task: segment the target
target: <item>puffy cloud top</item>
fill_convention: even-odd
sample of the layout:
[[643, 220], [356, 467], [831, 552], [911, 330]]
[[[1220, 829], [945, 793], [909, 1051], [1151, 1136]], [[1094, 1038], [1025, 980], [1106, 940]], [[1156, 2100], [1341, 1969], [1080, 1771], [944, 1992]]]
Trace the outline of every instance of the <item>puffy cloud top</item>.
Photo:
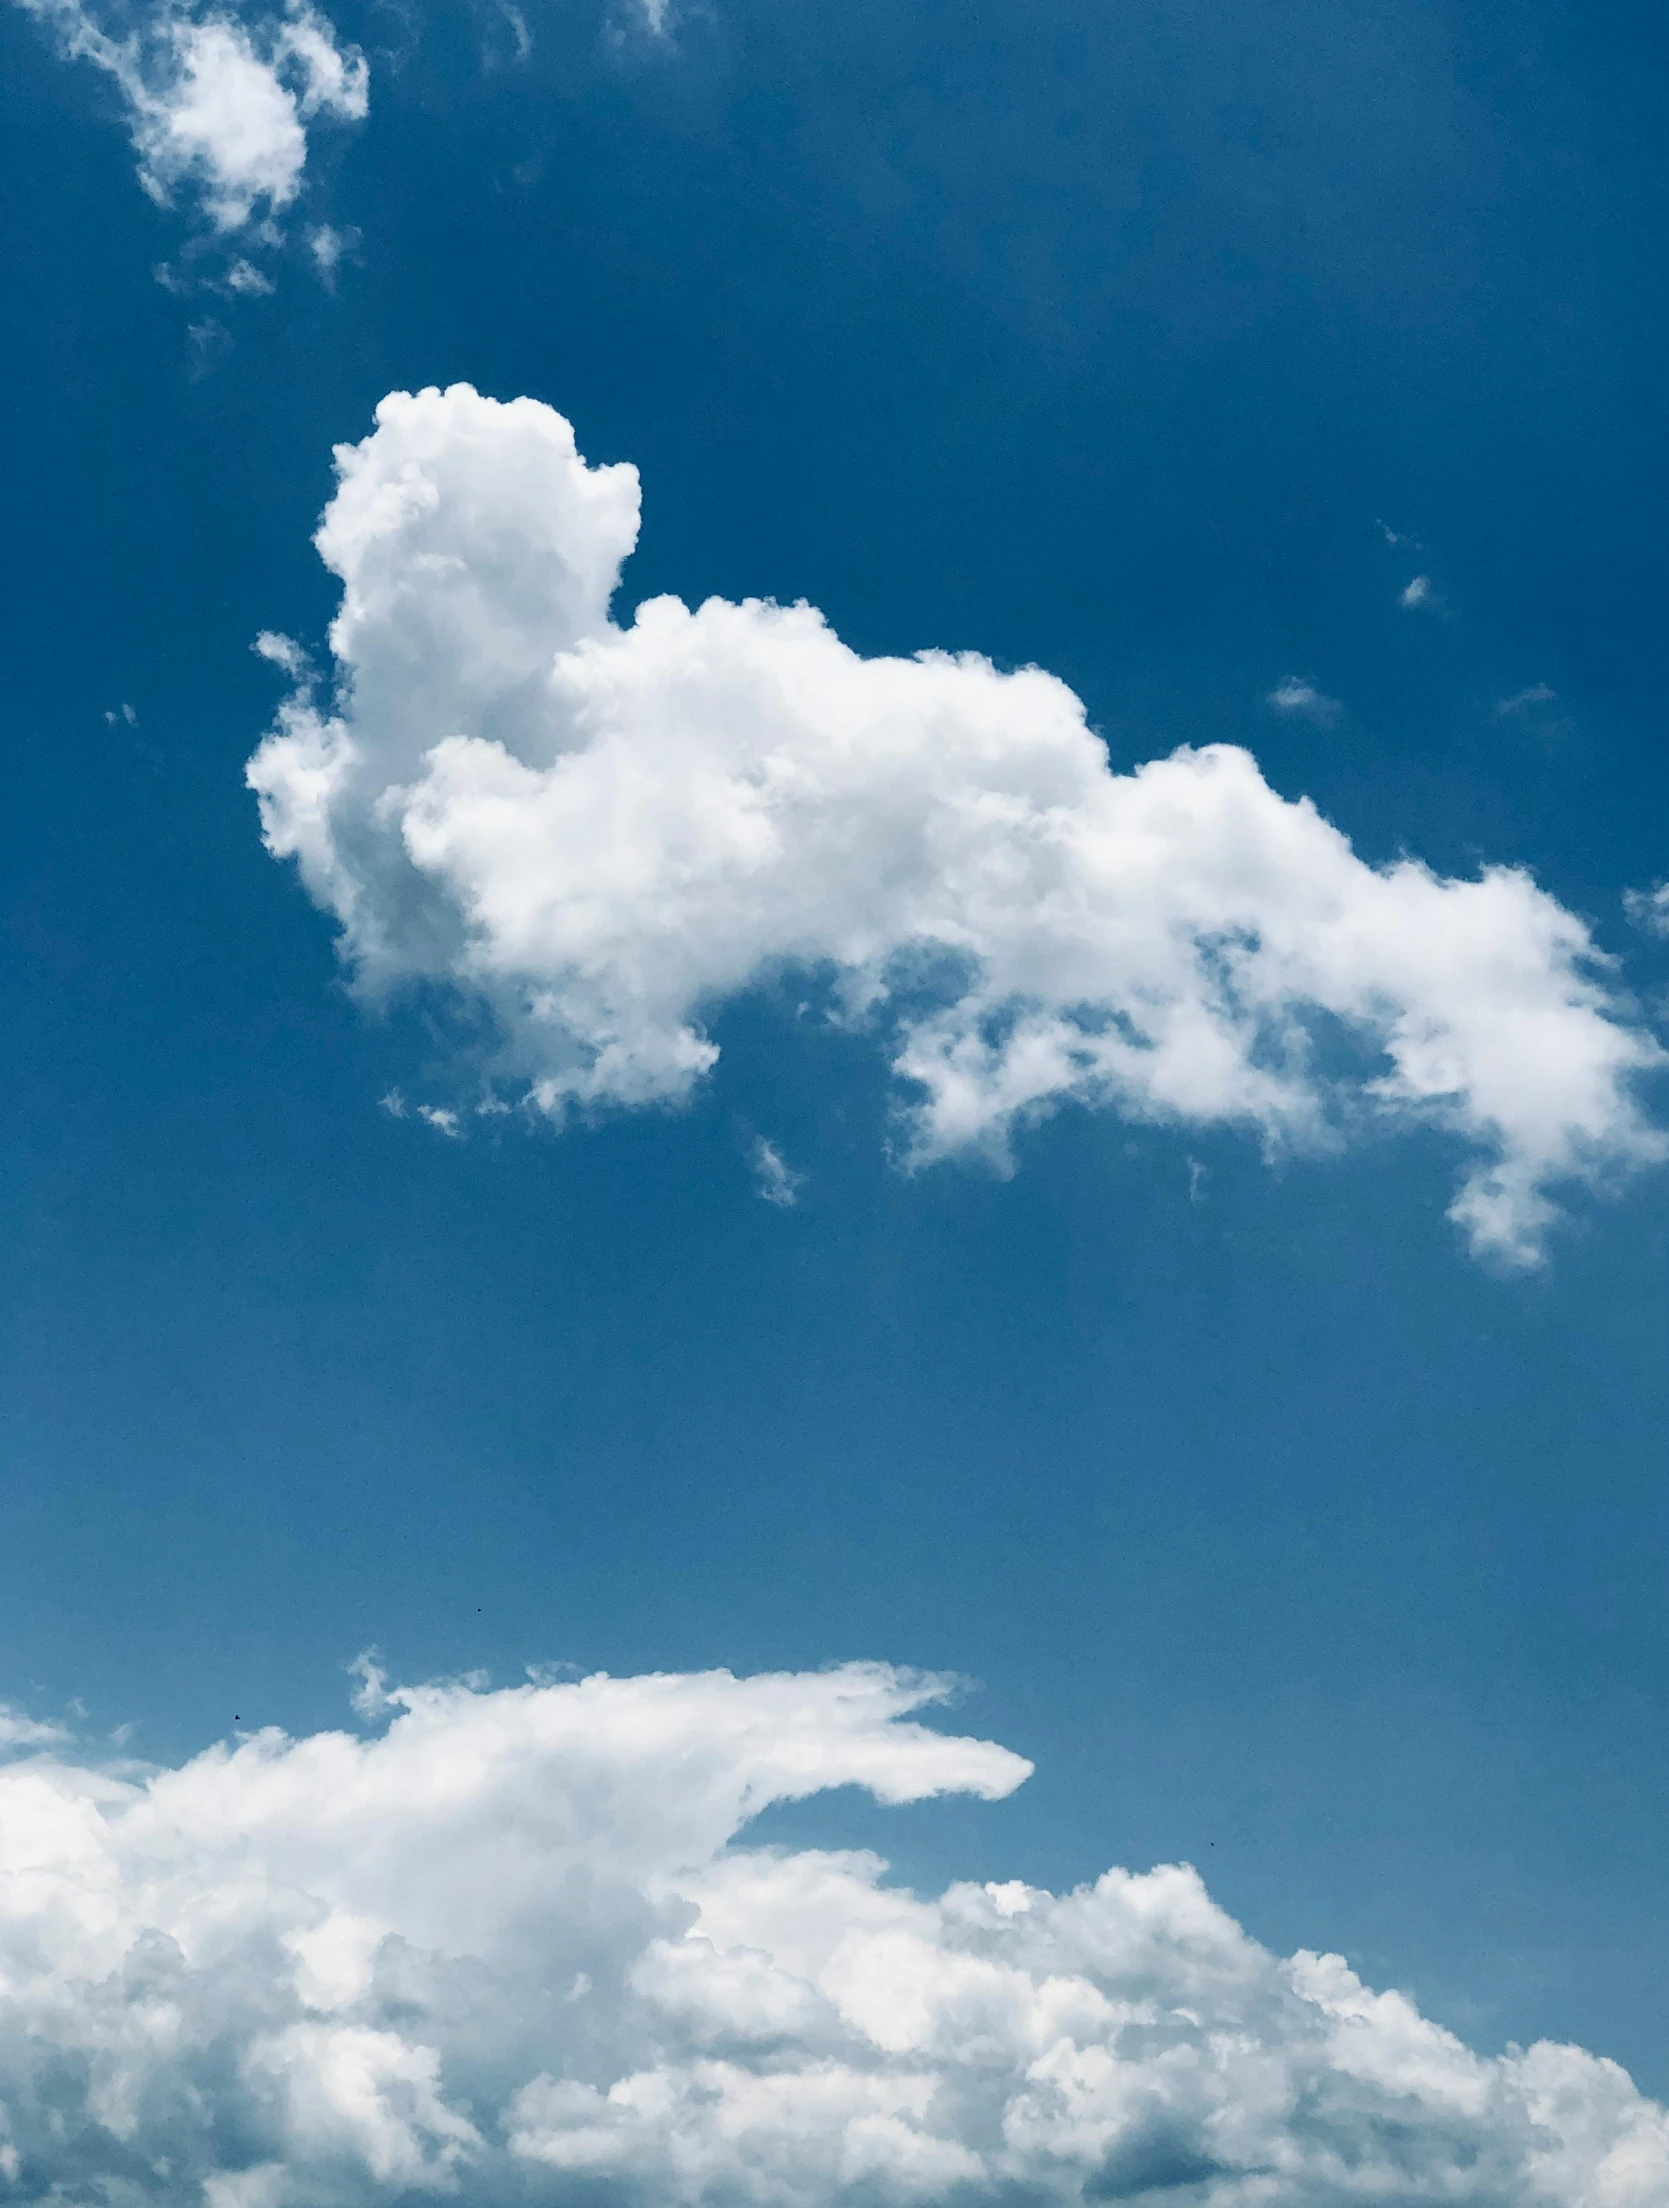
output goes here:
[[1141, 1118], [1244, 1125], [1272, 1143], [1321, 1146], [1376, 1123], [1439, 1125], [1474, 1153], [1452, 1211], [1478, 1249], [1533, 1262], [1553, 1212], [1552, 1187], [1662, 1154], [1630, 1087], [1661, 1053], [1610, 998], [1586, 927], [1516, 868], [1445, 880], [1413, 859], [1374, 868], [1307, 802], [1280, 798], [1242, 749], [1190, 747], [1117, 775], [1071, 691], [1038, 668], [1004, 674], [976, 655], [865, 659], [844, 645], [811, 606], [654, 599], [617, 627], [608, 608], [639, 520], [636, 470], [585, 464], [566, 419], [529, 398], [500, 405], [464, 385], [385, 398], [372, 436], [336, 452], [340, 482], [315, 541], [343, 585], [332, 709], [300, 687], [250, 764], [267, 840], [342, 924], [344, 953], [367, 990], [438, 979], [490, 1006], [504, 1041], [502, 1068], [542, 1110], [679, 1099], [717, 1057], [704, 1022], [725, 999], [788, 965], [827, 975], [843, 1014], [883, 1033], [909, 1103], [911, 1156], [979, 1149], [1002, 1161], [1015, 1128], [1071, 1098]]
[[306, 125], [317, 117], [362, 120], [368, 109], [368, 66], [355, 48], [339, 46], [332, 25], [305, 0], [291, 0], [282, 18], [253, 27], [228, 14], [173, 5], [159, 8], [126, 38], [112, 38], [78, 0], [22, 0], [55, 28], [67, 53], [93, 61], [115, 79], [124, 94], [143, 184], [153, 197], [166, 203], [181, 187], [197, 191], [214, 228], [227, 233], [245, 226], [262, 207], [269, 216], [289, 206], [299, 190], [307, 153]]
[[958, 1790], [998, 1799], [1030, 1770], [1002, 1747], [928, 1729], [913, 1716], [944, 1684], [870, 1664], [806, 1675], [606, 1677], [493, 1692], [456, 1684], [387, 1692], [371, 1672], [361, 1709], [393, 1720], [372, 1736], [259, 1734], [171, 1769], [109, 1768], [48, 1751], [0, 1768], [0, 2177], [12, 2198], [275, 2208], [453, 2198], [668, 2208], [733, 2202], [767, 2208], [909, 2208], [916, 2203], [1173, 2201], [1180, 2207], [1656, 2208], [1669, 2194], [1669, 2119], [1614, 2064], [1562, 2045], [1480, 2059], [1397, 1995], [1370, 1992], [1337, 1957], [1269, 1955], [1214, 1906], [1191, 1869], [1117, 1872], [1064, 1897], [1016, 1884], [960, 1885], [933, 1899], [888, 1884], [872, 1855], [747, 1845], [737, 1835], [767, 1804], [854, 1783], [895, 1804]]

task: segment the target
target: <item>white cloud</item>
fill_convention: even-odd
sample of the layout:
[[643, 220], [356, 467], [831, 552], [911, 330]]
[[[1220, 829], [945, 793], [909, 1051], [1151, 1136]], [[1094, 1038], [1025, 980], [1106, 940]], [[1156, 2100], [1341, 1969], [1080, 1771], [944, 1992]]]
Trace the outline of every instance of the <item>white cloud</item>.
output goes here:
[[1215, 1907], [1191, 1869], [1117, 1872], [1064, 1897], [1017, 1884], [960, 1884], [933, 1898], [885, 1884], [873, 1855], [743, 1844], [741, 1828], [767, 1805], [849, 1783], [898, 1805], [951, 1791], [1001, 1799], [1030, 1769], [1003, 1748], [915, 1723], [939, 1683], [864, 1664], [807, 1675], [603, 1677], [489, 1693], [460, 1684], [394, 1690], [369, 1662], [357, 1698], [377, 1737], [264, 1733], [150, 1772], [44, 1755], [0, 1769], [0, 2154], [19, 2196], [232, 2208], [359, 2208], [434, 2194], [483, 2208], [594, 2197], [632, 2208], [755, 2202], [761, 2208], [900, 2208], [943, 2201], [1069, 2203], [1166, 2197], [1200, 2208], [1338, 2208], [1347, 2201], [1511, 2208], [1657, 2208], [1669, 2191], [1669, 2121], [1613, 2063], [1552, 2043], [1481, 2059], [1395, 1994], [1369, 1991], [1336, 1956], [1268, 1954]]
[[234, 293], [255, 296], [270, 295], [274, 289], [273, 280], [246, 259], [240, 257], [231, 263], [222, 281], [227, 290]]
[[11, 1752], [38, 1748], [63, 1741], [69, 1736], [61, 1723], [34, 1719], [7, 1704], [0, 1703], [0, 1752]]
[[360, 241], [360, 233], [355, 229], [341, 230], [325, 223], [307, 232], [307, 245], [320, 279], [328, 289], [334, 288], [336, 272], [344, 259], [356, 249]]
[[805, 1176], [788, 1165], [777, 1146], [761, 1135], [755, 1139], [750, 1151], [758, 1192], [765, 1201], [779, 1208], [791, 1208], [796, 1205]]
[[1651, 890], [1628, 889], [1624, 893], [1624, 906], [1629, 920], [1644, 932], [1658, 937], [1669, 938], [1669, 882], [1656, 884]]
[[1287, 676], [1268, 694], [1266, 703], [1280, 712], [1309, 718], [1323, 725], [1330, 725], [1337, 720], [1342, 710], [1340, 702], [1322, 692], [1307, 678]]
[[54, 29], [66, 53], [94, 62], [120, 85], [145, 190], [165, 205], [183, 190], [198, 196], [213, 228], [227, 234], [252, 223], [259, 209], [270, 219], [292, 203], [300, 187], [307, 151], [307, 125], [319, 118], [362, 120], [368, 108], [368, 67], [356, 48], [339, 46], [333, 27], [304, 0], [291, 0], [283, 16], [252, 26], [212, 7], [161, 6], [125, 37], [111, 37], [79, 0], [20, 0]]
[[311, 679], [312, 667], [308, 655], [297, 641], [279, 632], [264, 630], [258, 633], [251, 648], [257, 655], [276, 667], [299, 686]]
[[1436, 600], [1431, 579], [1423, 573], [1411, 579], [1399, 595], [1399, 603], [1406, 611], [1432, 607]]
[[585, 465], [564, 418], [528, 398], [501, 405], [462, 386], [384, 399], [373, 436], [337, 451], [340, 484], [315, 541], [345, 590], [330, 636], [339, 676], [334, 711], [301, 684], [249, 766], [270, 850], [297, 859], [309, 892], [341, 921], [343, 952], [365, 993], [440, 979], [492, 1010], [503, 1042], [497, 1073], [543, 1111], [681, 1100], [717, 1058], [705, 1022], [726, 999], [789, 966], [826, 977], [839, 1015], [882, 1035], [908, 1101], [906, 1153], [915, 1162], [976, 1149], [1005, 1162], [1014, 1131], [1071, 1099], [1148, 1120], [1245, 1126], [1271, 1145], [1322, 1147], [1375, 1125], [1446, 1128], [1474, 1154], [1452, 1212], [1478, 1249], [1533, 1262], [1554, 1209], [1550, 1189], [1663, 1154], [1630, 1089], [1662, 1053], [1611, 999], [1586, 927], [1515, 868], [1446, 880], [1412, 859], [1373, 868], [1307, 803], [1277, 796], [1246, 752], [1214, 744], [1115, 775], [1074, 694], [1040, 669], [1001, 674], [977, 655], [862, 659], [808, 606], [654, 599], [618, 628], [608, 606], [639, 526], [636, 470]]

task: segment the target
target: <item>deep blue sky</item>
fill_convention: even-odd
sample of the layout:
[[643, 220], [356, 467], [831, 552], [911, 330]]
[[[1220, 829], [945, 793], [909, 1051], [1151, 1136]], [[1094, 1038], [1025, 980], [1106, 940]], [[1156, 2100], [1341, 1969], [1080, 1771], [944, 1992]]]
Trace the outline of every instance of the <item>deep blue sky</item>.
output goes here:
[[[1667, 2089], [1669, 1179], [1578, 1210], [1542, 1277], [1499, 1279], [1466, 1258], [1443, 1214], [1455, 1162], [1436, 1139], [1271, 1172], [1245, 1144], [1069, 1114], [1029, 1139], [1015, 1180], [944, 1167], [909, 1182], [881, 1160], [881, 1068], [861, 1043], [809, 1036], [767, 1000], [729, 1015], [718, 1079], [689, 1112], [451, 1144], [377, 1109], [390, 1084], [420, 1087], [437, 1046], [415, 1014], [370, 1022], [340, 992], [326, 924], [261, 849], [241, 769], [276, 695], [248, 640], [266, 625], [318, 637], [333, 599], [308, 542], [336, 440], [361, 436], [384, 390], [459, 377], [561, 406], [589, 456], [641, 465], [647, 524], [626, 592], [805, 594], [863, 650], [965, 645], [1072, 680], [1120, 764], [1199, 738], [1249, 741], [1284, 793], [1309, 792], [1370, 856], [1521, 860], [1595, 924], [1649, 998], [1666, 960], [1623, 925], [1620, 891], [1667, 871], [1665, 19], [1642, 5], [850, 5], [710, 0], [659, 47], [584, 7], [534, 17], [527, 61], [492, 8], [336, 10], [373, 61], [370, 122], [319, 145], [310, 207], [364, 236], [332, 297], [292, 258], [272, 299], [212, 304], [224, 342], [187, 338], [205, 310], [152, 280], [187, 226], [140, 195], [108, 85], [60, 61], [21, 12], [0, 15], [8, 547], [4, 618], [4, 1472], [0, 1495], [0, 1691], [48, 1710], [71, 1698], [171, 1755], [244, 1722], [334, 1723], [348, 1656], [375, 1641], [397, 1669], [808, 1664], [858, 1653], [960, 1669], [984, 1685], [959, 1718], [1038, 1759], [1013, 1803], [883, 1815], [815, 1804], [803, 1829], [876, 1835], [911, 1876], [1023, 1874], [1052, 1882], [1185, 1856], [1259, 1937], [1343, 1952], [1480, 2043], [1576, 2037]], [[812, 1176], [794, 1212], [754, 1199], [745, 1154], [761, 1130]], [[1332, 728], [1274, 715], [1264, 695], [1294, 671], [1346, 702]], [[1416, 568], [1435, 577], [1442, 616], [1397, 607]], [[1497, 701], [1539, 683], [1558, 701], [1503, 718]]]

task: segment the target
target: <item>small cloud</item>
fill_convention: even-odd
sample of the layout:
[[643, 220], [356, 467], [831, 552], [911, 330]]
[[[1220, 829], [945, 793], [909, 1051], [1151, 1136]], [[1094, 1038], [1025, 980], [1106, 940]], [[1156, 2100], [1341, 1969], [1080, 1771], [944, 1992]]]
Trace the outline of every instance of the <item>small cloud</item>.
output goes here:
[[1538, 682], [1498, 702], [1495, 710], [1498, 717], [1507, 717], [1538, 705], [1556, 701], [1558, 694], [1552, 687], [1545, 683]]
[[461, 1115], [455, 1109], [424, 1104], [410, 1105], [399, 1088], [395, 1087], [387, 1091], [379, 1101], [381, 1109], [391, 1118], [402, 1121], [414, 1116], [449, 1139], [462, 1140], [464, 1136]]
[[1266, 703], [1282, 713], [1307, 717], [1323, 725], [1330, 725], [1337, 720], [1342, 710], [1341, 702], [1325, 694], [1305, 677], [1287, 676], [1267, 696]]
[[131, 727], [137, 724], [137, 713], [130, 703], [123, 702], [119, 709], [107, 709], [103, 716], [107, 724], [113, 727], [121, 723]]
[[211, 229], [222, 236], [242, 229], [265, 242], [277, 242], [271, 218], [297, 198], [307, 157], [309, 130], [322, 118], [360, 122], [368, 112], [368, 68], [358, 49], [339, 43], [333, 25], [304, 0], [290, 0], [282, 15], [253, 26], [211, 6], [195, 14], [189, 0], [143, 13], [126, 35], [111, 35], [82, 0], [22, 0], [53, 31], [65, 55], [92, 63], [115, 81], [124, 99], [142, 187], [157, 204], [168, 207], [182, 193], [196, 200]]
[[790, 1168], [775, 1145], [762, 1135], [755, 1140], [750, 1153], [758, 1193], [763, 1200], [779, 1208], [793, 1208], [806, 1176]]
[[340, 228], [327, 224], [322, 224], [307, 232], [306, 243], [317, 272], [327, 290], [334, 290], [336, 273], [342, 262], [356, 253], [361, 241], [361, 232], [356, 228]]
[[61, 1724], [33, 1719], [6, 1704], [0, 1704], [0, 1753], [24, 1749], [45, 1747], [63, 1742], [70, 1737], [67, 1728]]
[[1432, 607], [1436, 600], [1430, 576], [1421, 574], [1415, 576], [1405, 587], [1399, 596], [1399, 603], [1406, 611]]
[[669, 36], [676, 11], [676, 0], [625, 0], [625, 4], [610, 26], [610, 35], [615, 42], [623, 43], [635, 29], [646, 32], [651, 39], [658, 39]]
[[259, 632], [251, 647], [255, 654], [277, 667], [295, 683], [303, 683], [311, 677], [312, 669], [309, 657], [297, 641], [280, 632], [264, 630]]
[[1669, 880], [1658, 884], [1649, 890], [1627, 889], [1623, 896], [1625, 913], [1632, 924], [1643, 932], [1664, 939], [1669, 939]]
[[190, 358], [190, 373], [193, 380], [200, 380], [214, 371], [229, 354], [233, 347], [233, 341], [225, 326], [211, 316], [187, 326], [187, 335]]
[[262, 296], [271, 294], [275, 288], [272, 280], [245, 258], [233, 260], [223, 279], [224, 288], [235, 294], [245, 296]]
[[525, 17], [520, 8], [513, 4], [513, 0], [499, 0], [499, 9], [511, 32], [515, 46], [515, 59], [518, 63], [526, 61], [532, 51], [533, 41]]
[[380, 1651], [374, 1647], [361, 1652], [345, 1667], [356, 1682], [350, 1694], [351, 1707], [363, 1721], [371, 1722], [383, 1715], [393, 1706], [393, 1698], [388, 1691], [386, 1671], [382, 1667]]
[[1190, 1157], [1187, 1161], [1189, 1201], [1196, 1205], [1203, 1201], [1210, 1177], [1209, 1167]]
[[1420, 550], [1419, 540], [1411, 535], [1399, 532], [1390, 527], [1383, 519], [1378, 519], [1376, 524], [1386, 544], [1392, 548]]

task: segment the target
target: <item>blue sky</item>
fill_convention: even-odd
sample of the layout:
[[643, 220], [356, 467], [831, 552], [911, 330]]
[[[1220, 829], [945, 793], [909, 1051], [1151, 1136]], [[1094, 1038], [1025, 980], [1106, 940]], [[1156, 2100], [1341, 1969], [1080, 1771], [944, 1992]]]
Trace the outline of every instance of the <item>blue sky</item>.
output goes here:
[[[1412, 855], [1445, 878], [1514, 865], [1591, 927], [1623, 1027], [1662, 1034], [1669, 951], [1624, 905], [1666, 875], [1664, 21], [1638, 5], [878, 6], [713, 0], [653, 29], [628, 12], [338, 6], [331, 22], [369, 61], [369, 112], [309, 124], [305, 180], [274, 234], [216, 228], [189, 178], [161, 205], [141, 190], [120, 87], [23, 8], [0, 16], [11, 541], [5, 620], [5, 1476], [0, 1492], [0, 1683], [7, 1701], [172, 1765], [241, 1728], [341, 1723], [349, 1658], [374, 1645], [395, 1676], [787, 1669], [874, 1658], [978, 1681], [948, 1720], [1036, 1763], [1012, 1801], [955, 1796], [900, 1814], [851, 1789], [769, 1810], [761, 1831], [788, 1844], [879, 1846], [912, 1885], [1017, 1877], [1060, 1890], [1114, 1865], [1196, 1864], [1217, 1902], [1270, 1949], [1334, 1950], [1480, 2049], [1570, 2039], [1669, 2091], [1665, 1576], [1669, 1177], [1619, 1157], [1559, 1200], [1539, 1264], [1475, 1254], [1446, 1212], [1475, 1143], [1452, 1128], [1350, 1125], [1331, 1149], [1079, 1099], [1016, 1134], [1012, 1175], [960, 1156], [901, 1170], [898, 1088], [877, 1030], [803, 1014], [818, 990], [789, 964], [701, 999], [717, 1068], [670, 1104], [477, 1116], [485, 1015], [440, 981], [356, 1001], [322, 912], [265, 849], [244, 769], [286, 692], [256, 633], [294, 637], [322, 664], [340, 588], [311, 545], [339, 445], [367, 438], [384, 394], [456, 383], [560, 410], [589, 462], [637, 465], [644, 515], [615, 616], [658, 594], [809, 601], [860, 655], [968, 650], [1069, 683], [1119, 775], [1186, 744], [1246, 746], [1279, 799], [1309, 798], [1372, 868]], [[792, 1204], [760, 1201], [759, 1142], [798, 1176]], [[1669, 1088], [1649, 1071], [1628, 1086], [1652, 1126], [1669, 1125]], [[346, 240], [326, 283], [307, 238]], [[226, 286], [240, 254], [271, 290]]]

